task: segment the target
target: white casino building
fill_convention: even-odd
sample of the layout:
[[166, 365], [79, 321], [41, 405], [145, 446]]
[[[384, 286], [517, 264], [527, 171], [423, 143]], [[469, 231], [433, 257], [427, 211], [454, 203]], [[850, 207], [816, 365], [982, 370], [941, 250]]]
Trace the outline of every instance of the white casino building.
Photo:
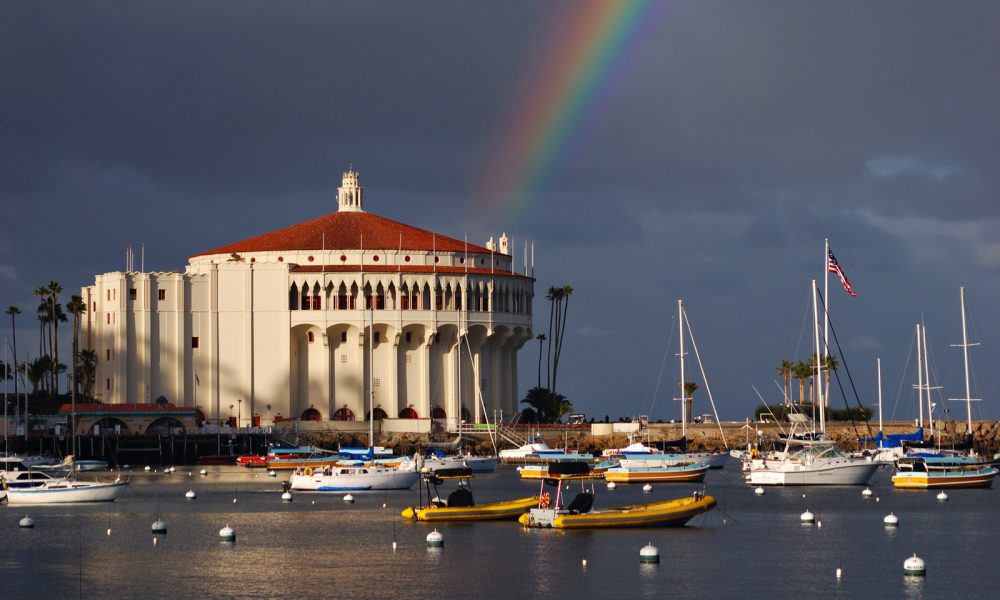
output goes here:
[[517, 351], [532, 337], [533, 277], [515, 272], [507, 236], [481, 247], [365, 212], [358, 172], [348, 171], [338, 191], [338, 212], [192, 256], [184, 272], [116, 272], [100, 275], [81, 293], [88, 307], [82, 333], [83, 346], [98, 354], [95, 394], [104, 403], [147, 403], [162, 398], [177, 405], [197, 407], [211, 423], [239, 416], [240, 426], [249, 426], [257, 415], [264, 426], [278, 419], [365, 421], [371, 393], [377, 417], [388, 418], [395, 430], [428, 431], [432, 421], [453, 431], [461, 419], [472, 424], [492, 420], [498, 411], [510, 416], [518, 407]]

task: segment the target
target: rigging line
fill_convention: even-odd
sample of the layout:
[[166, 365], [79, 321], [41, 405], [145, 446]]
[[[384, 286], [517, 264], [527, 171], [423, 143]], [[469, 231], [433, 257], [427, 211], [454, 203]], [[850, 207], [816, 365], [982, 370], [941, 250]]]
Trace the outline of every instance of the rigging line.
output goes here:
[[[826, 309], [825, 300], [820, 292], [818, 296], [830, 325], [830, 332], [832, 333], [840, 359], [846, 373], [858, 407], [862, 409], [861, 415], [864, 420], [869, 437], [872, 435], [871, 427], [868, 418], [864, 416], [863, 408], [852, 376], [841, 347], [832, 320], [829, 320], [829, 315]], [[834, 371], [842, 395], [847, 409], [850, 409], [838, 371]], [[859, 437], [856, 424], [851, 417], [852, 425]], [[828, 340], [823, 340], [827, 350], [829, 350]]]
[[660, 368], [654, 388], [653, 394], [650, 401], [650, 407], [647, 414], [651, 417], [653, 416], [653, 409], [655, 406], [664, 371], [666, 366], [669, 350], [672, 344], [672, 338], [674, 330], [674, 315], [671, 318], [671, 324], [665, 345]]
[[[967, 320], [970, 324], [974, 338], [980, 340], [984, 339], [978, 327], [978, 323], [973, 320], [973, 316], [969, 307], [968, 297], [966, 297]], [[974, 367], [974, 363], [970, 359], [970, 368], [973, 372], [974, 379], [977, 384], [976, 387], [979, 391], [978, 395], [983, 398], [987, 397], [985, 390], [985, 386], [981, 384]], [[995, 364], [989, 351], [988, 346], [980, 342], [981, 351], [985, 354], [986, 362], [987, 367], [991, 365]], [[987, 368], [987, 373], [991, 375], [993, 389], [1000, 388], [998, 384], [995, 370]], [[981, 417], [986, 416], [986, 403], [981, 402], [979, 408]]]
[[715, 418], [717, 424], [726, 450], [730, 450], [724, 434], [711, 391], [708, 381], [693, 333], [686, 312], [683, 312], [684, 324], [690, 338], [691, 342], [705, 388], [711, 404]]
[[903, 388], [903, 382], [905, 381], [908, 371], [911, 358], [913, 354], [915, 344], [916, 334], [914, 333], [911, 337], [911, 342], [906, 359], [904, 363], [904, 367], [897, 389], [896, 398], [895, 398], [892, 411], [890, 415], [890, 420], [895, 420], [895, 414]]

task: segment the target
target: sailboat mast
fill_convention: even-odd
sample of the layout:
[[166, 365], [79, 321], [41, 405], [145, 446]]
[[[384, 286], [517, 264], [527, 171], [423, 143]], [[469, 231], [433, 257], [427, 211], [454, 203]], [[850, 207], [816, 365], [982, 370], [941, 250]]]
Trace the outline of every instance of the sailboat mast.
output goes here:
[[879, 427], [879, 431], [882, 432], [883, 430], [883, 419], [882, 396], [882, 391], [881, 368], [880, 358], [877, 358], [877, 379], [878, 387]]
[[815, 365], [816, 383], [814, 387], [816, 391], [816, 402], [819, 406], [820, 426], [820, 432], [825, 434], [825, 405], [821, 380], [822, 366], [820, 343], [818, 311], [818, 288], [816, 280], [812, 280], [812, 289], [814, 316], [815, 358]]
[[963, 340], [964, 379], [965, 383], [965, 399], [967, 406], [967, 431], [971, 434], [972, 430], [971, 407], [971, 395], [969, 376], [969, 371], [968, 350], [969, 346], [967, 338], [967, 327], [965, 303], [965, 288], [961, 285], [960, 294]]
[[931, 388], [929, 374], [929, 363], [928, 346], [926, 338], [926, 326], [921, 326], [921, 334], [923, 346], [924, 358], [924, 380], [926, 391], [926, 396], [928, 415], [928, 422], [932, 439], [934, 435], [934, 431], [933, 408], [931, 398]]
[[685, 383], [684, 340], [684, 328], [683, 324], [684, 320], [683, 303], [683, 299], [678, 299], [678, 315], [679, 337], [680, 378], [680, 395], [682, 419], [682, 437], [686, 439], [686, 426], [688, 418], [687, 412], [686, 389]]
[[919, 427], [923, 427], [924, 423], [923, 414], [923, 388], [924, 390], [923, 379], [922, 350], [921, 333], [921, 327], [919, 323], [916, 327], [917, 353], [917, 359], [918, 363], [917, 367], [918, 381], [917, 385], [918, 393], [918, 421]]

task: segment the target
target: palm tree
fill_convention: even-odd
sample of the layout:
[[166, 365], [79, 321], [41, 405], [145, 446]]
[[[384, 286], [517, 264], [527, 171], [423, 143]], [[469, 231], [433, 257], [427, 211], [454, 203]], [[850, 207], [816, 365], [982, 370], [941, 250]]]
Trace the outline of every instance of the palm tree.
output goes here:
[[[20, 309], [16, 306], [12, 305], [5, 311], [11, 317], [12, 335], [13, 350], [14, 358], [13, 363], [16, 371], [17, 365], [17, 357], [16, 334], [15, 317], [21, 313]], [[17, 401], [18, 395], [18, 379], [15, 373], [14, 380], [14, 391], [15, 401]]]
[[[50, 320], [50, 329], [52, 357], [53, 364], [59, 365], [58, 344], [58, 324], [61, 319], [64, 323], [67, 319], [62, 307], [58, 302], [58, 296], [63, 290], [62, 286], [55, 280], [51, 280], [46, 288], [49, 294]], [[52, 379], [51, 393], [54, 397], [59, 394], [58, 375], [58, 369], [54, 369], [51, 375]]]
[[52, 368], [51, 358], [47, 355], [44, 355], [27, 364], [26, 374], [28, 381], [31, 385], [32, 389], [32, 395], [36, 395], [43, 382], [47, 379]]
[[827, 355], [822, 358], [821, 362], [822, 366], [826, 373], [825, 378], [824, 406], [829, 407], [829, 394], [831, 378], [831, 372], [837, 372], [839, 365], [839, 360], [833, 355]]
[[553, 360], [551, 389], [553, 394], [556, 394], [557, 375], [557, 371], [562, 349], [565, 336], [565, 330], [568, 306], [569, 299], [573, 292], [573, 288], [569, 285], [565, 285], [560, 289], [557, 297], [556, 320], [557, 335], [555, 340], [556, 348]]
[[573, 411], [572, 404], [563, 396], [559, 394], [553, 394], [547, 388], [537, 387], [528, 391], [526, 396], [521, 402], [529, 406], [536, 416], [539, 422], [547, 422], [551, 423], [560, 421], [563, 416]]
[[546, 363], [547, 369], [547, 378], [546, 385], [550, 388], [552, 379], [551, 366], [552, 340], [557, 340], [553, 336], [553, 331], [556, 300], [561, 293], [561, 289], [554, 287], [550, 287], [546, 294], [546, 299], [550, 301], [550, 310], [549, 331], [548, 338], [550, 342], [547, 353]]
[[541, 366], [542, 348], [544, 345], [544, 343], [547, 338], [545, 334], [538, 334], [536, 337], [540, 344], [538, 362], [538, 378], [537, 387], [541, 388]]
[[46, 337], [45, 330], [48, 312], [47, 308], [46, 299], [48, 292], [44, 286], [40, 286], [33, 291], [33, 295], [40, 298], [40, 303], [36, 313], [40, 323], [39, 344], [39, 356], [46, 354], [44, 345], [44, 341]]
[[789, 389], [794, 367], [794, 363], [788, 358], [784, 358], [781, 363], [777, 368], [778, 373], [782, 378], [784, 386], [783, 388], [784, 394], [784, 403], [789, 403]]
[[[75, 408], [77, 393], [77, 368], [79, 361], [79, 334], [80, 316], [86, 312], [86, 306], [80, 295], [72, 295], [70, 302], [66, 303], [66, 308], [73, 316], [72, 360], [71, 395], [71, 408], [74, 420], [75, 421]], [[76, 423], [74, 422], [70, 430], [75, 440]]]
[[811, 378], [812, 374], [812, 370], [808, 362], [798, 361], [793, 365], [793, 377], [799, 381], [799, 404], [805, 404], [805, 380]]
[[693, 393], [701, 386], [696, 382], [688, 381], [684, 383], [683, 390], [684, 400], [687, 405], [687, 421], [692, 423], [693, 419], [692, 415]]
[[83, 350], [78, 353], [77, 375], [80, 381], [81, 392], [84, 398], [92, 398], [96, 375], [97, 356], [95, 351], [90, 350]]

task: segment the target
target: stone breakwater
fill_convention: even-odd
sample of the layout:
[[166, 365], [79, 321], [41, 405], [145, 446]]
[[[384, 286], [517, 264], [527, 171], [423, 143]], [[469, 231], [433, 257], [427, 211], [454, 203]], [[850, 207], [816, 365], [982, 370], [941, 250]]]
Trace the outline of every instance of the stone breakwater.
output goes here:
[[[748, 431], [745, 423], [727, 422], [720, 426], [716, 424], [689, 424], [687, 430], [689, 449], [711, 451], [745, 447], [748, 440]], [[625, 447], [629, 442], [629, 434], [592, 435], [590, 427], [543, 431], [539, 433], [554, 449], [567, 445], [570, 449], [600, 454], [605, 449]], [[415, 450], [432, 446], [452, 445], [455, 451], [490, 454], [494, 451], [491, 442], [481, 437], [465, 437], [454, 444], [435, 443], [425, 434], [392, 434], [378, 437], [377, 443], [392, 448], [401, 454], [412, 454]], [[861, 447], [857, 440], [874, 434], [878, 426], [873, 424], [870, 433], [864, 423], [832, 422], [827, 424], [827, 435], [842, 447], [848, 449], [857, 449]], [[1000, 448], [1000, 421], [975, 421], [972, 428], [974, 443], [977, 450], [990, 456]], [[939, 421], [934, 424], [935, 434], [941, 436], [941, 444], [945, 446], [960, 442], [968, 431], [966, 422]], [[682, 432], [681, 424], [648, 424], [648, 438], [654, 442], [680, 439]], [[326, 447], [334, 448], [338, 445], [367, 445], [367, 435], [340, 434], [324, 434], [316, 441]], [[788, 430], [788, 424], [766, 423], [750, 423], [749, 439], [753, 440], [759, 433], [762, 440], [775, 440], [781, 432]], [[889, 434], [914, 432], [914, 422], [895, 421], [884, 424], [885, 432]], [[925, 437], [930, 437], [930, 425], [925, 427]]]

